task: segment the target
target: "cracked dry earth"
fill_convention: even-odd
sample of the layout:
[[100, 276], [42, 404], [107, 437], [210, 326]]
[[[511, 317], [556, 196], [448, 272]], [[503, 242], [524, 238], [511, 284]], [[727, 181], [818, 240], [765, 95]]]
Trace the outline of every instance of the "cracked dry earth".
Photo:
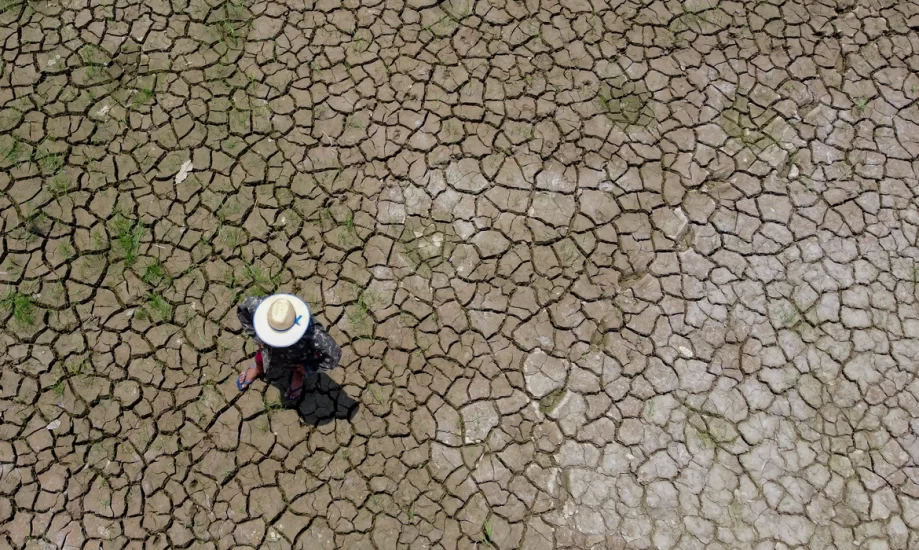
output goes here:
[[[623, 548], [919, 548], [919, 247], [919, 163], [919, 6], [895, 0], [626, 1], [242, 0], [0, 0], [0, 535], [2, 548], [604, 549]], [[298, 409], [282, 409], [278, 387], [259, 381], [241, 395], [233, 382], [254, 351], [240, 332], [234, 306], [244, 296], [280, 290], [301, 294], [345, 351], [340, 368], [309, 383]]]

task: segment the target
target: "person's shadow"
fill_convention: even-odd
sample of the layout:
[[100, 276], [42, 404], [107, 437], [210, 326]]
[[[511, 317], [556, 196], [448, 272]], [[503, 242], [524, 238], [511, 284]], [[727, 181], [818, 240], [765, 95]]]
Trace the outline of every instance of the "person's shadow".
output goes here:
[[[304, 381], [303, 391], [298, 402], [289, 405], [290, 409], [296, 407], [303, 421], [314, 426], [320, 426], [328, 423], [335, 419], [352, 419], [359, 408], [359, 403], [350, 397], [340, 385], [323, 372], [308, 374]], [[280, 372], [278, 376], [266, 376], [266, 382], [278, 388], [282, 396], [287, 391], [290, 379], [289, 373]]]

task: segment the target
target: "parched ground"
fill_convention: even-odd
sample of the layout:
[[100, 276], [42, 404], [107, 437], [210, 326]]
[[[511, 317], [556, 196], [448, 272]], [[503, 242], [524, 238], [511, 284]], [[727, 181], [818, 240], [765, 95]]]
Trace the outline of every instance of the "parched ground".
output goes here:
[[[290, 0], [0, 0], [0, 549], [274, 548], [329, 549], [919, 548], [919, 161], [919, 5], [901, 0], [522, 0]], [[278, 290], [302, 295], [345, 350], [340, 368], [310, 383], [297, 411], [281, 407], [279, 387], [258, 382], [241, 395], [233, 381], [253, 355], [234, 314], [241, 297]]]

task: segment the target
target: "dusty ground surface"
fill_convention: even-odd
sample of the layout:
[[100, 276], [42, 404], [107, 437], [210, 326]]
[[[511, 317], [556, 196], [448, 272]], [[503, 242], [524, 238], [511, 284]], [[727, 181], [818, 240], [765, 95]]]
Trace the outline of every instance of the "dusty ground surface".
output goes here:
[[[919, 146], [919, 9], [893, 0], [827, 1], [374, 1], [0, 0], [0, 513], [0, 548], [523, 548], [919, 548], [919, 333], [918, 164]], [[278, 388], [260, 381], [241, 395], [232, 382], [253, 351], [240, 334], [234, 306], [242, 296], [281, 289], [303, 295], [345, 350], [341, 368], [310, 384], [299, 410], [280, 409]]]

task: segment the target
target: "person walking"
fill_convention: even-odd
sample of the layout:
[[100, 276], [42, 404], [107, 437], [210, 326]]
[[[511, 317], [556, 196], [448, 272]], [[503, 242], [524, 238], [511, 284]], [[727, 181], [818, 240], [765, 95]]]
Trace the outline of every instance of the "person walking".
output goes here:
[[289, 386], [283, 397], [288, 403], [297, 401], [301, 396], [306, 375], [334, 369], [340, 361], [341, 349], [320, 324], [312, 317], [305, 302], [297, 296], [289, 294], [276, 294], [268, 297], [247, 297], [238, 307], [237, 314], [244, 332], [256, 340], [259, 346], [253, 364], [238, 376], [236, 383], [239, 390], [244, 391], [257, 379], [270, 371], [273, 377], [277, 372], [290, 371]]

